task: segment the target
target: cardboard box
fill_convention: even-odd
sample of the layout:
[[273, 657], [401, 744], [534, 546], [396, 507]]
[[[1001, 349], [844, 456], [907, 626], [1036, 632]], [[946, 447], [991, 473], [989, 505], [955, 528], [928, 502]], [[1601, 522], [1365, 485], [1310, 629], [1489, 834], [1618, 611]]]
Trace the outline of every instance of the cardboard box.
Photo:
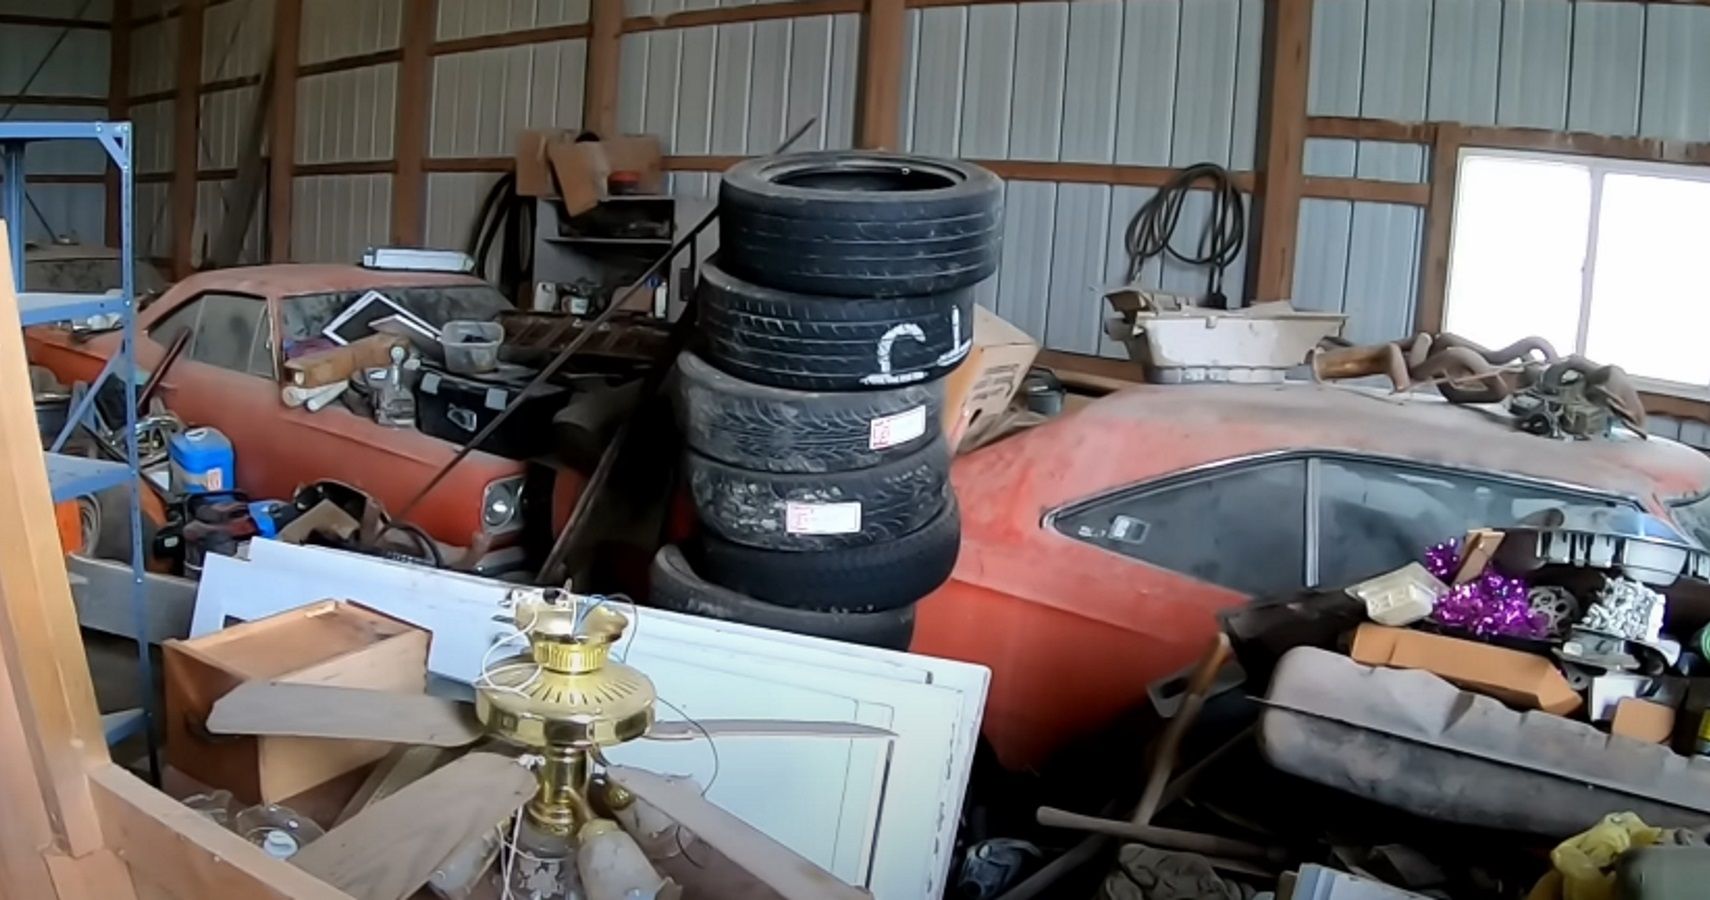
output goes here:
[[640, 177], [639, 190], [644, 193], [661, 193], [663, 189], [662, 151], [658, 139], [647, 135], [618, 137], [602, 141], [576, 141], [576, 132], [549, 130], [524, 131], [519, 138], [516, 166], [518, 195], [536, 197], [561, 197], [568, 212], [573, 216], [591, 209], [607, 196], [608, 179], [612, 173], [622, 171], [634, 172]]
[[1581, 707], [1582, 699], [1547, 658], [1467, 640], [1365, 623], [1357, 629], [1350, 656], [1365, 665], [1427, 670], [1461, 687], [1490, 695], [1519, 708], [1534, 708], [1561, 715], [1568, 715]]
[[316, 388], [345, 381], [362, 368], [390, 365], [390, 350], [395, 346], [410, 347], [409, 339], [395, 335], [373, 334], [346, 345], [305, 354], [286, 361], [285, 368], [290, 385], [301, 388]]
[[977, 447], [983, 437], [1002, 426], [1005, 413], [1039, 351], [1039, 345], [1025, 332], [981, 306], [975, 305], [972, 344], [966, 359], [946, 378], [946, 400], [944, 410], [944, 429], [952, 449]]
[[1672, 737], [1675, 725], [1675, 710], [1669, 706], [1637, 698], [1623, 698], [1617, 705], [1611, 727], [1611, 733], [1650, 743], [1667, 744]]
[[277, 802], [317, 786], [385, 756], [391, 746], [383, 743], [287, 737], [251, 737], [208, 734], [203, 725], [215, 701], [246, 680], [259, 679], [310, 683], [404, 693], [425, 691], [429, 634], [419, 628], [352, 603], [327, 600], [189, 640], [164, 642], [167, 754], [173, 766], [202, 783], [229, 790], [245, 802]]

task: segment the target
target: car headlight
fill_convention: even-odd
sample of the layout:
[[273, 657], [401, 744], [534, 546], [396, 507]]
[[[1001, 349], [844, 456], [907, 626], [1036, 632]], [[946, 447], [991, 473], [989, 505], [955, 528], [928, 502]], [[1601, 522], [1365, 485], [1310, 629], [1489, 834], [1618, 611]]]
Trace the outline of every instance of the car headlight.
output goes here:
[[494, 481], [485, 488], [482, 498], [482, 519], [483, 529], [490, 533], [503, 531], [519, 526], [521, 522], [522, 493], [524, 478], [519, 476]]

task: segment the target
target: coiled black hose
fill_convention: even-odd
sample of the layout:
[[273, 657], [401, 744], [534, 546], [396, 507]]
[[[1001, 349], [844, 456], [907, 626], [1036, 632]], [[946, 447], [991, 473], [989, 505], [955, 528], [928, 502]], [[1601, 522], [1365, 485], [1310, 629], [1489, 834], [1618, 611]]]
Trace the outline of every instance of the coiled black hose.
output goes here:
[[[1181, 170], [1136, 212], [1126, 231], [1125, 244], [1129, 257], [1128, 281], [1137, 281], [1145, 261], [1166, 254], [1186, 264], [1209, 267], [1207, 295], [1213, 305], [1230, 309], [1228, 298], [1223, 292], [1223, 272], [1240, 254], [1246, 241], [1246, 211], [1244, 201], [1227, 169], [1212, 163], [1200, 163]], [[1208, 182], [1212, 196], [1210, 215], [1192, 253], [1184, 253], [1171, 245], [1181, 219], [1185, 201], [1196, 182]]]

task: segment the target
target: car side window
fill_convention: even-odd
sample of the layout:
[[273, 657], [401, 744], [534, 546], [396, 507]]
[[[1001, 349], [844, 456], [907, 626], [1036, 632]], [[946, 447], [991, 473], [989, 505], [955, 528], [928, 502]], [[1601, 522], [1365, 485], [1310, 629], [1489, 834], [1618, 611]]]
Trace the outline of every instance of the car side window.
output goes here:
[[1317, 480], [1319, 541], [1318, 585], [1340, 588], [1391, 570], [1419, 557], [1427, 547], [1479, 527], [1504, 527], [1544, 509], [1604, 508], [1629, 505], [1609, 497], [1520, 481], [1370, 460], [1321, 459]]
[[1254, 596], [1294, 592], [1303, 587], [1306, 546], [1306, 461], [1297, 458], [1226, 467], [1154, 486], [1146, 486], [1073, 506], [1054, 516], [1054, 527], [1064, 535], [1185, 575]]
[[190, 329], [192, 336], [185, 352], [188, 358], [232, 371], [268, 377], [274, 375], [271, 348], [271, 330], [265, 300], [254, 296], [215, 292], [202, 294], [157, 322], [149, 331], [150, 338], [165, 346], [170, 346], [180, 332]]

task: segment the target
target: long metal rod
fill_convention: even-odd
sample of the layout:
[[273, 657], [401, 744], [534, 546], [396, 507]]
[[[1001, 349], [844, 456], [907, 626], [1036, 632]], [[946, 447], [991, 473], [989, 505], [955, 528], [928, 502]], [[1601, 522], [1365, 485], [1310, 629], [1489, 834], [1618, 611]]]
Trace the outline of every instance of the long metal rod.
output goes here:
[[[717, 219], [719, 208], [716, 201], [713, 208], [644, 271], [620, 297], [614, 299], [536, 375], [522, 391], [518, 392], [504, 409], [460, 448], [388, 522], [381, 530], [381, 535], [389, 531], [394, 523], [405, 521], [425, 497], [448, 476], [450, 472], [496, 431], [518, 408], [542, 386], [624, 306], [644, 289], [648, 289], [648, 282], [663, 271], [667, 265], [705, 229]], [[565, 317], [539, 343], [549, 346], [563, 336], [575, 323], [572, 317]], [[817, 117], [811, 117], [786, 139], [773, 154], [785, 152], [817, 122]]]

